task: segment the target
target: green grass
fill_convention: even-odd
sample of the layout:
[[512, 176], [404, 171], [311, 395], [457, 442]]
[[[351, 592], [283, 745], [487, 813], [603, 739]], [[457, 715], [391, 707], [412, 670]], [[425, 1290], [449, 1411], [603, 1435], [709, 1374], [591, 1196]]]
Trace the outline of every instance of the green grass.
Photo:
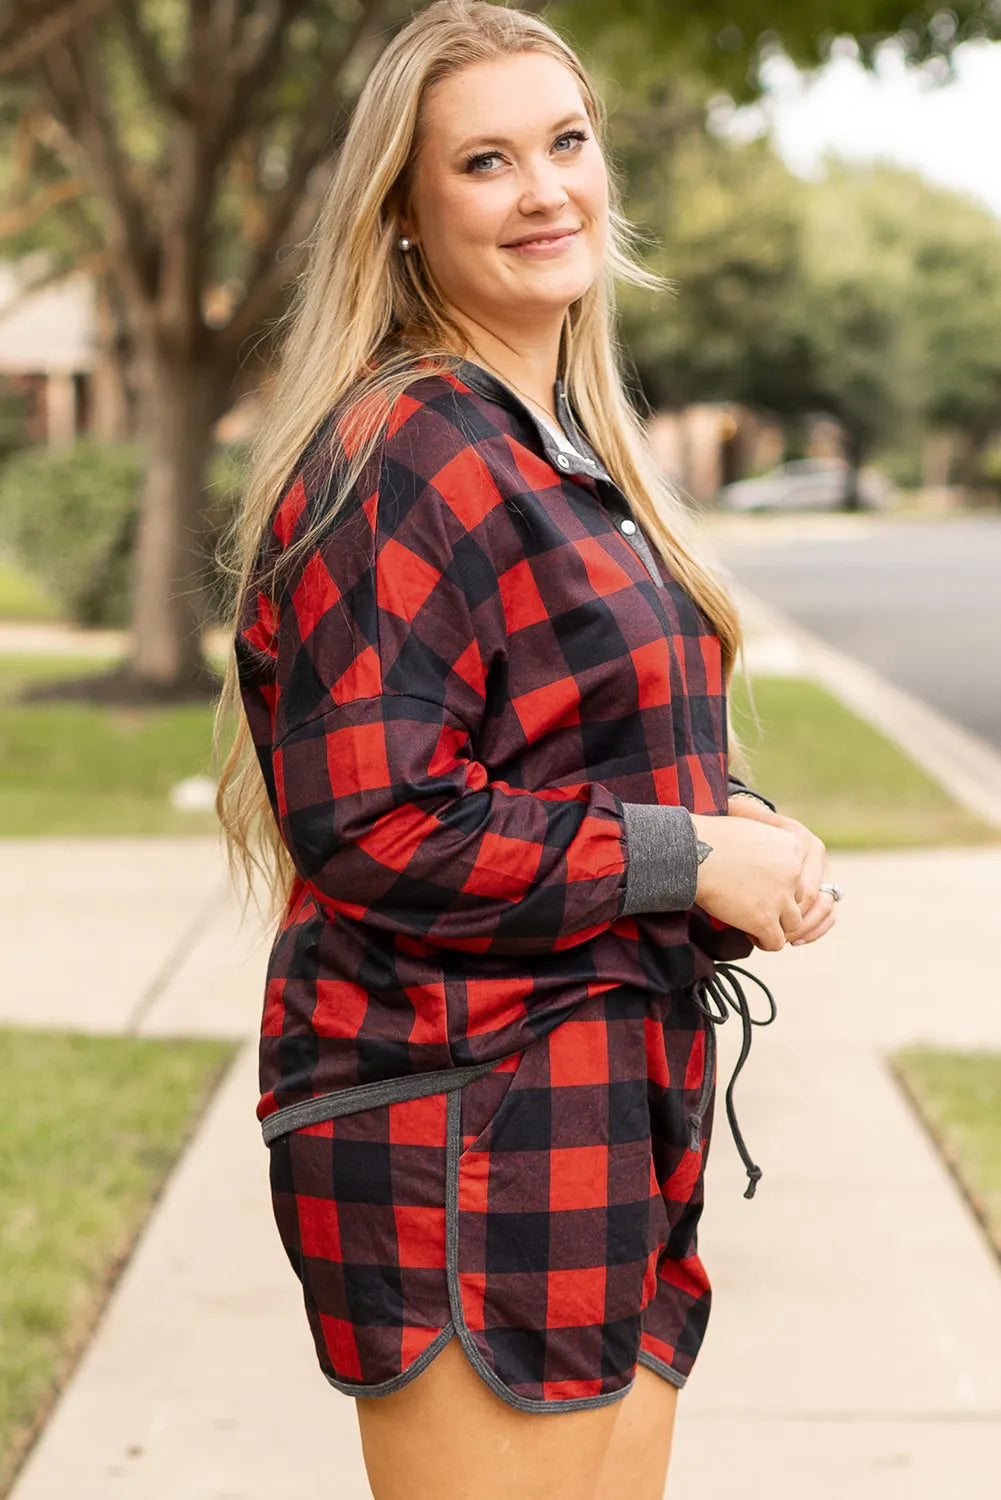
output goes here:
[[822, 687], [806, 679], [756, 674], [752, 680], [754, 700], [763, 728], [760, 739], [748, 701], [741, 673], [737, 672], [732, 683], [733, 718], [754, 773], [744, 778], [767, 794], [783, 812], [802, 821], [832, 849], [859, 849], [995, 842], [1001, 837], [996, 829], [950, 798], [941, 785], [878, 731], [852, 713]]
[[998, 1253], [1001, 1257], [1001, 1054], [984, 1052], [961, 1053], [922, 1046], [902, 1049], [893, 1058], [894, 1068]]
[[4, 1493], [23, 1454], [94, 1327], [98, 1313], [174, 1161], [201, 1114], [235, 1048], [231, 1042], [103, 1037], [0, 1027], [0, 1092], [4, 1109], [4, 1144], [0, 1159], [0, 1493]]
[[7, 621], [11, 620], [32, 622], [54, 620], [59, 617], [59, 606], [46, 592], [42, 585], [10, 559], [0, 556], [0, 620]]
[[0, 656], [0, 829], [6, 835], [153, 834], [214, 833], [218, 827], [214, 812], [180, 812], [170, 808], [169, 789], [186, 776], [211, 774], [211, 705], [188, 705], [135, 709], [111, 709], [83, 703], [16, 704], [12, 701], [20, 685], [31, 680], [74, 676], [106, 668], [110, 659], [61, 657]]
[[[216, 833], [214, 812], [182, 813], [169, 807], [168, 790], [184, 776], [212, 775], [210, 705], [116, 710], [79, 703], [24, 705], [12, 702], [20, 685], [30, 680], [78, 675], [106, 667], [110, 658], [0, 655], [0, 830], [9, 835]], [[733, 682], [733, 715], [754, 770], [749, 780], [819, 835], [832, 850], [995, 842], [999, 832], [951, 799], [937, 782], [824, 689], [805, 679], [756, 675], [753, 690], [764, 733], [760, 739], [748, 705], [741, 675]]]

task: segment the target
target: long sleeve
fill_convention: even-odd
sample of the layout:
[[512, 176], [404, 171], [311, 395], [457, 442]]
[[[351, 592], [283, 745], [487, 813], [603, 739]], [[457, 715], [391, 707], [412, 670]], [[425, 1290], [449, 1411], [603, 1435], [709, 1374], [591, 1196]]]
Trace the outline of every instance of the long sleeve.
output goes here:
[[[614, 922], [624, 912], [629, 858], [625, 806], [618, 796], [599, 783], [550, 786], [530, 791], [491, 778], [474, 747], [485, 709], [488, 660], [502, 649], [504, 611], [519, 607], [514, 568], [500, 581], [488, 551], [490, 480], [478, 459], [463, 472], [465, 449], [432, 484], [419, 470], [430, 466], [422, 445], [403, 463], [397, 447], [383, 455], [376, 490], [306, 558], [282, 596], [279, 635], [287, 644], [279, 659], [280, 724], [274, 755], [276, 797], [282, 834], [299, 873], [325, 910], [437, 946], [481, 952], [535, 953], [580, 943]], [[368, 548], [369, 566], [356, 567], [359, 543]]]

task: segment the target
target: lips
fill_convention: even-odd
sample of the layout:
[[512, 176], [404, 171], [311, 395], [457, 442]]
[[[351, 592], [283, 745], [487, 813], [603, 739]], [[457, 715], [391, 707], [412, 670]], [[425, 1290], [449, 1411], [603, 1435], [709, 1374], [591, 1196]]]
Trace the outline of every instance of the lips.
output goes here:
[[570, 236], [578, 232], [578, 225], [561, 229], [557, 228], [551, 231], [535, 233], [504, 244], [501, 248], [515, 248], [523, 245], [553, 242]]

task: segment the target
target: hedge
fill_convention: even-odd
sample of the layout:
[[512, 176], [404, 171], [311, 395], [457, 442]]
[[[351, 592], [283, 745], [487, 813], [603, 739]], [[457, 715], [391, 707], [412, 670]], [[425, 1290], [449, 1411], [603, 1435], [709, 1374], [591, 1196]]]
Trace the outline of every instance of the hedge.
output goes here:
[[[0, 470], [0, 542], [54, 596], [68, 619], [85, 626], [118, 627], [128, 624], [133, 556], [145, 459], [140, 442], [100, 442], [83, 437], [67, 448], [31, 447], [11, 456]], [[206, 533], [202, 545], [207, 618], [216, 616], [223, 585], [211, 556], [221, 529], [239, 498], [244, 458], [242, 449], [234, 445], [217, 450], [212, 460], [205, 498]]]

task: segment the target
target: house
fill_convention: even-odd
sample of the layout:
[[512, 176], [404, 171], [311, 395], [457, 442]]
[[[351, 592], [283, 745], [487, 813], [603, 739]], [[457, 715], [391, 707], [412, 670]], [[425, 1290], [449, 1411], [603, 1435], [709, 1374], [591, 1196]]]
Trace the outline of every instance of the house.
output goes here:
[[102, 354], [101, 327], [102, 313], [93, 276], [78, 271], [31, 291], [46, 275], [47, 257], [42, 252], [14, 262], [0, 262], [0, 389], [21, 393], [26, 400], [27, 441], [63, 447], [85, 432], [112, 439], [127, 430], [127, 401], [116, 366]]

